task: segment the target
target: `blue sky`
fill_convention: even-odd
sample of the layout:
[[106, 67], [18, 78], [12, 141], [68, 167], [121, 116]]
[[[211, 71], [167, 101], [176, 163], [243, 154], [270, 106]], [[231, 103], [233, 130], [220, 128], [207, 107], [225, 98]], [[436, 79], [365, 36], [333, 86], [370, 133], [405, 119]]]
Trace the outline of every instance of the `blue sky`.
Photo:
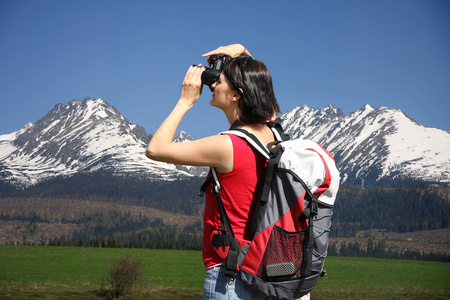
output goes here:
[[[29, 122], [35, 123], [58, 103], [66, 103], [73, 99], [102, 98], [115, 107], [129, 120], [144, 127], [148, 133], [153, 133], [171, 110], [178, 99], [181, 83], [187, 69], [191, 64], [206, 63], [200, 55], [219, 46], [234, 43], [243, 43], [255, 57], [266, 63], [273, 77], [275, 92], [283, 112], [305, 104], [319, 109], [331, 104], [348, 114], [368, 104], [376, 108], [383, 106], [400, 109], [422, 125], [450, 130], [450, 0], [365, 0], [343, 1], [336, 0], [256, 1], [100, 1], [0, 0], [0, 134], [15, 132]], [[217, 133], [229, 127], [222, 112], [209, 106], [211, 92], [204, 88], [203, 95], [178, 127], [197, 138]]]

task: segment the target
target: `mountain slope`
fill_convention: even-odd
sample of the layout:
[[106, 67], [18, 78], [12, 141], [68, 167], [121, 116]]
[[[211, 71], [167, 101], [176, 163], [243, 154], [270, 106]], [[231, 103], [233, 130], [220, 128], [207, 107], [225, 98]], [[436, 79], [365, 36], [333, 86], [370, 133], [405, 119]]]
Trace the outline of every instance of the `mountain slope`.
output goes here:
[[143, 176], [149, 178], [170, 180], [184, 176], [193, 176], [184, 170], [173, 165], [152, 161], [145, 157], [145, 148], [151, 137], [147, 134], [143, 128], [128, 121], [112, 106], [102, 99], [86, 99], [82, 102], [75, 100], [64, 105], [58, 104], [45, 116], [33, 125], [30, 124], [15, 133], [0, 136], [0, 156], [1, 170], [0, 175], [3, 180], [12, 182], [20, 186], [32, 185], [42, 180], [57, 176], [74, 174], [78, 172], [104, 170], [108, 170], [116, 174], [130, 174]]
[[380, 180], [391, 180], [395, 179], [446, 182], [450, 182], [450, 132], [443, 130], [422, 126], [405, 115], [401, 110], [382, 107], [375, 109], [369, 105], [365, 105], [361, 109], [346, 116], [339, 110], [331, 105], [320, 110], [304, 106], [295, 108], [282, 116], [284, 129], [294, 138], [305, 138], [314, 140], [321, 144], [333, 154], [341, 173], [342, 181], [348, 183], [359, 183], [362, 179], [374, 183]]

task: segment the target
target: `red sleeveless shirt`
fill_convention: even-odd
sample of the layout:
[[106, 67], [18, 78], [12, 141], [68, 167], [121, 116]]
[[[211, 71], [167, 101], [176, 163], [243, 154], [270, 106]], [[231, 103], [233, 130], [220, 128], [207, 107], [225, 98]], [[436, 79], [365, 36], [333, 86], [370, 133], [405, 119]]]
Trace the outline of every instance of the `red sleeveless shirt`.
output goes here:
[[[244, 139], [233, 135], [229, 135], [233, 144], [234, 162], [234, 167], [232, 171], [224, 173], [217, 172], [219, 181], [221, 185], [220, 195], [222, 199], [235, 235], [241, 245], [245, 244], [245, 240], [249, 240], [251, 221], [251, 217], [258, 201], [266, 170], [266, 159], [249, 145]], [[228, 247], [221, 247], [217, 248], [211, 244], [211, 240], [214, 234], [220, 233], [220, 217], [215, 196], [211, 193], [211, 189], [207, 188], [205, 192], [206, 198], [205, 209], [203, 219], [204, 230], [203, 231], [203, 258], [206, 268], [210, 268], [221, 264], [225, 262], [228, 252]]]

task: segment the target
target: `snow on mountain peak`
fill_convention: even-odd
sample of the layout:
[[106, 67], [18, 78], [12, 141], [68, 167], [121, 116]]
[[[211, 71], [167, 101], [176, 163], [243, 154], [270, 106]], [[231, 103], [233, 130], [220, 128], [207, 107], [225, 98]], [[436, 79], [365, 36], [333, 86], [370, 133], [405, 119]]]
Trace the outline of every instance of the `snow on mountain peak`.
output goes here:
[[386, 142], [390, 146], [384, 162], [384, 167], [381, 176], [385, 176], [391, 173], [402, 173], [406, 172], [422, 179], [429, 180], [449, 181], [450, 175], [450, 156], [448, 150], [450, 147], [450, 134], [443, 130], [423, 126], [408, 118], [404, 113], [398, 114], [395, 120], [396, 130], [389, 133], [385, 136]]
[[184, 131], [181, 131], [174, 137], [173, 142], [179, 142], [192, 141], [194, 140], [189, 134]]
[[371, 105], [368, 104], [364, 105], [361, 109], [361, 110], [366, 111], [366, 110], [371, 111], [375, 110]]

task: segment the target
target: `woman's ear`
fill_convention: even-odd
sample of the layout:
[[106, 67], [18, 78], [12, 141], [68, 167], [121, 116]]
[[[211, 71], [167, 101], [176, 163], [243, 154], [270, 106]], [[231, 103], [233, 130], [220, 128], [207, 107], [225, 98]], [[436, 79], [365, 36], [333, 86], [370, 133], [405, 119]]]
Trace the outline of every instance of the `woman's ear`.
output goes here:
[[[241, 97], [241, 95], [238, 91], [234, 90], [232, 95], [232, 99], [230, 100], [234, 101], [238, 101]], [[238, 89], [241, 91], [242, 93], [242, 89]]]

